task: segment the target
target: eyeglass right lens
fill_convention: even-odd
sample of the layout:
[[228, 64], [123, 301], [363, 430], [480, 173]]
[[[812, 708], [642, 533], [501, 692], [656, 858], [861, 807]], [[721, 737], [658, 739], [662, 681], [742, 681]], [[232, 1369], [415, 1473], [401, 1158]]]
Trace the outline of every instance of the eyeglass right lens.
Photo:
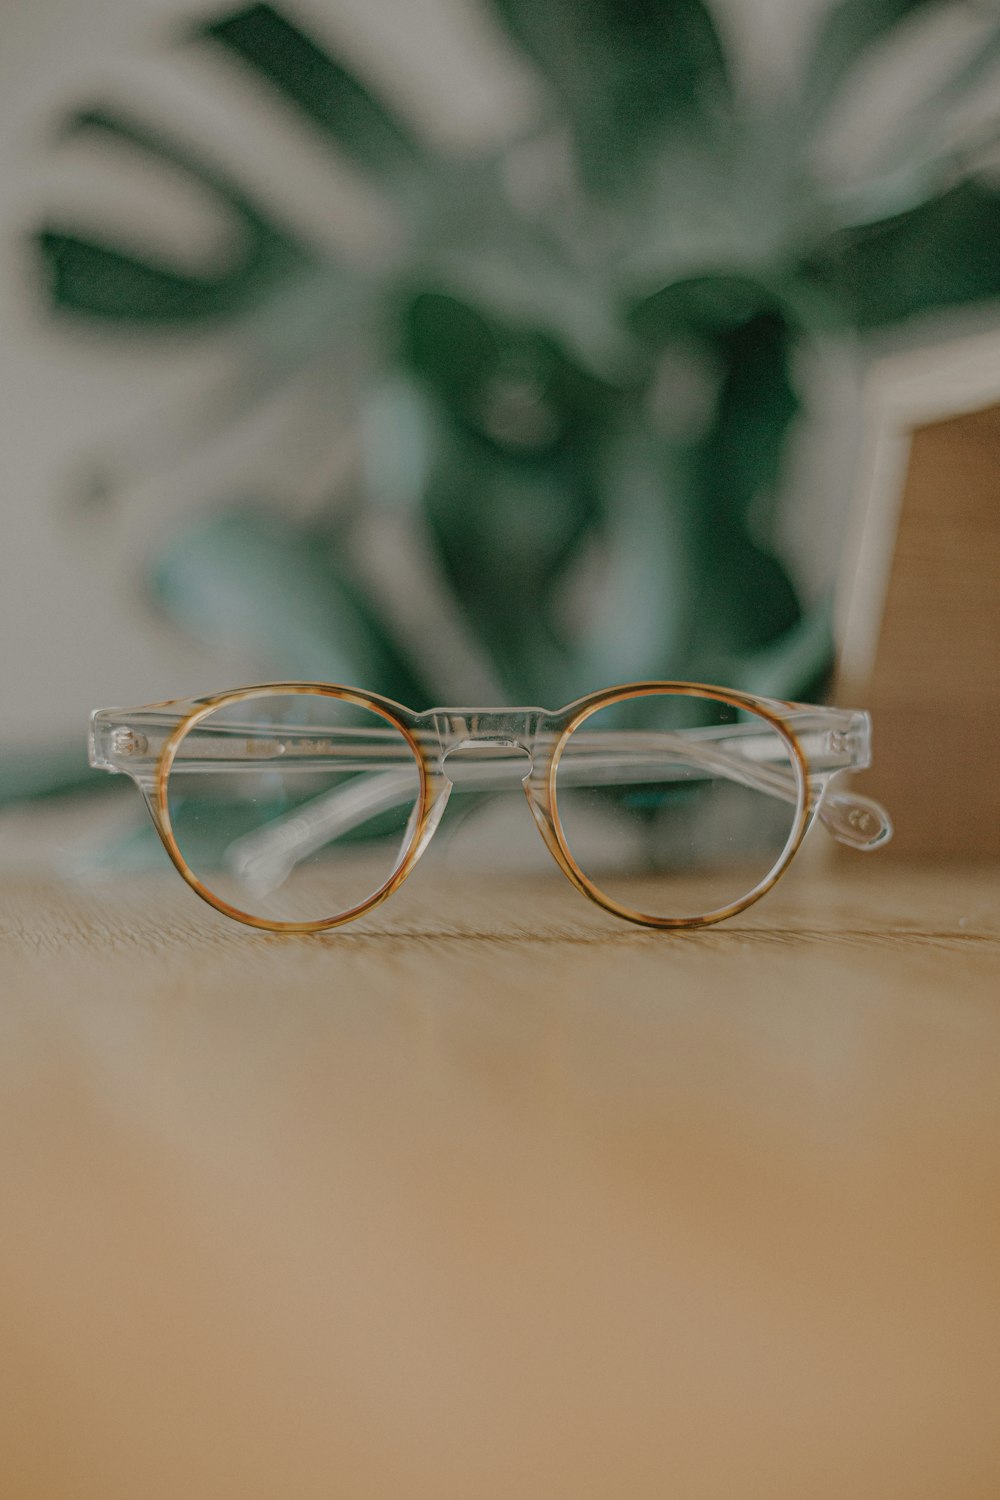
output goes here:
[[784, 735], [762, 716], [707, 697], [654, 691], [630, 697], [592, 713], [576, 728], [563, 749], [556, 775], [558, 817], [566, 847], [579, 870], [600, 895], [625, 912], [654, 920], [687, 920], [714, 916], [742, 903], [773, 873], [797, 829], [804, 790], [796, 759]]
[[398, 869], [409, 845], [420, 797], [420, 769], [409, 742], [394, 724], [377, 712], [325, 694], [291, 693], [243, 698], [223, 705], [194, 724], [180, 743], [168, 776], [168, 813], [177, 848], [189, 870], [206, 891], [242, 915], [274, 922], [322, 922], [349, 912], [380, 890]]

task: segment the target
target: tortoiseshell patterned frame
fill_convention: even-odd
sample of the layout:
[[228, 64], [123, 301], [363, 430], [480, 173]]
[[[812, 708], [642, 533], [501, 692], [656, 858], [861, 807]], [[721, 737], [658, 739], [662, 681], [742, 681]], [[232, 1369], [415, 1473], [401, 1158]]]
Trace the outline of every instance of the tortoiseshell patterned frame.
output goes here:
[[[452, 787], [444, 758], [459, 746], [511, 746], [527, 753], [532, 764], [522, 783], [535, 823], [558, 866], [577, 889], [607, 911], [640, 925], [663, 929], [696, 928], [717, 923], [749, 907], [774, 886], [795, 855], [815, 814], [819, 811], [836, 836], [861, 848], [877, 847], [892, 834], [885, 811], [864, 799], [839, 793], [832, 799], [826, 794], [833, 775], [869, 764], [870, 722], [863, 712], [782, 702], [706, 684], [656, 680], [629, 684], [590, 694], [553, 713], [542, 709], [434, 709], [417, 713], [378, 694], [339, 685], [311, 682], [268, 683], [197, 699], [153, 704], [140, 709], [95, 711], [91, 723], [91, 764], [128, 773], [141, 789], [167, 853], [183, 879], [206, 902], [225, 915], [260, 929], [277, 932], [317, 932], [337, 928], [371, 911], [401, 886], [422, 854], [439, 822]], [[221, 709], [244, 701], [300, 695], [329, 697], [375, 714], [399, 732], [414, 757], [419, 773], [419, 803], [394, 870], [381, 886], [354, 907], [323, 920], [281, 921], [246, 913], [215, 894], [188, 866], [178, 846], [171, 821], [168, 786], [171, 769], [185, 739], [200, 723]], [[770, 872], [741, 899], [700, 916], [662, 917], [636, 911], [610, 898], [589, 878], [572, 855], [559, 818], [556, 783], [559, 764], [571, 736], [591, 715], [629, 698], [666, 694], [699, 697], [759, 716], [782, 740], [795, 776], [795, 809], [787, 842]], [[807, 756], [803, 744], [805, 735], [822, 746]]]

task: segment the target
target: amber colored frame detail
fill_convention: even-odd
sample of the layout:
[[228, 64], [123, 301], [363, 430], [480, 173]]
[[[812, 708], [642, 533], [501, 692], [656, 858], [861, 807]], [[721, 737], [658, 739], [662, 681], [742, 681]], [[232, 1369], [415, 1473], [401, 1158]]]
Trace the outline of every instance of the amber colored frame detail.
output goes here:
[[[265, 931], [306, 933], [330, 930], [347, 924], [378, 906], [399, 888], [411, 872], [435, 826], [431, 822], [439, 774], [411, 727], [415, 714], [381, 695], [329, 684], [298, 682], [266, 684], [222, 693], [203, 700], [175, 726], [165, 742], [157, 762], [151, 810], [164, 847], [179, 874], [201, 899], [228, 917]], [[660, 929], [699, 928], [717, 923], [749, 907], [769, 891], [787, 868], [801, 844], [810, 822], [809, 765], [796, 735], [766, 701], [751, 695], [703, 684], [668, 681], [635, 683], [592, 694], [547, 717], [562, 724], [540, 776], [534, 767], [522, 784], [534, 818], [551, 855], [573, 886], [608, 912], [637, 924]], [[170, 771], [181, 743], [197, 724], [225, 705], [278, 695], [328, 696], [377, 714], [401, 733], [415, 756], [420, 778], [419, 815], [396, 869], [374, 893], [347, 911], [327, 919], [292, 922], [259, 917], [236, 908], [211, 891], [187, 865], [174, 836], [169, 810], [168, 785]], [[786, 846], [768, 875], [740, 900], [704, 915], [666, 918], [639, 912], [614, 901], [590, 880], [573, 858], [559, 819], [556, 783], [559, 763], [571, 735], [591, 715], [628, 698], [666, 694], [707, 698], [763, 717], [787, 745], [797, 775], [798, 793], [795, 819]]]
[[[548, 817], [554, 841], [550, 846], [564, 872], [580, 892], [611, 913], [641, 925], [662, 929], [691, 929], [712, 925], [742, 911], [766, 894], [785, 871], [801, 844], [809, 825], [808, 765], [800, 744], [793, 731], [759, 700], [750, 696], [698, 684], [664, 683], [660, 684], [638, 684], [609, 690], [580, 701], [553, 750], [547, 777]], [[797, 772], [799, 794], [795, 820], [787, 842], [777, 862], [765, 878], [749, 893], [738, 901], [698, 917], [662, 918], [638, 912], [613, 900], [590, 881], [570, 853], [559, 818], [556, 779], [561, 756], [573, 732], [594, 713], [630, 697], [651, 696], [668, 692], [676, 695], [706, 698], [750, 711], [765, 719], [787, 744]]]
[[[424, 753], [402, 715], [402, 707], [384, 698], [337, 686], [308, 683], [287, 683], [262, 685], [218, 694], [181, 720], [165, 743], [157, 765], [154, 807], [158, 831], [173, 864], [187, 884], [210, 905], [231, 918], [263, 930], [302, 933], [329, 930], [347, 924], [380, 904], [404, 882], [422, 852], [421, 839], [431, 810], [431, 781]], [[170, 819], [167, 790], [170, 770], [181, 742], [192, 728], [223, 705], [278, 695], [327, 696], [378, 713], [402, 733], [414, 753], [420, 776], [420, 815], [400, 863], [386, 882], [364, 901], [335, 917], [318, 921], [284, 922], [255, 916], [232, 906], [207, 888], [188, 867], [176, 843]]]

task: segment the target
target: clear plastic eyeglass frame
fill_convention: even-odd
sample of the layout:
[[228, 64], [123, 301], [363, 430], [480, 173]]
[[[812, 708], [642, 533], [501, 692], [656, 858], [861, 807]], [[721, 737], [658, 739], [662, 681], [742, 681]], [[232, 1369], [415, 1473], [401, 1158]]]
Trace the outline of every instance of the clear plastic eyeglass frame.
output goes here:
[[[839, 776], [870, 764], [870, 718], [865, 712], [784, 702], [707, 685], [681, 682], [639, 682], [588, 695], [559, 710], [438, 708], [416, 713], [378, 694], [322, 683], [263, 684], [212, 696], [92, 713], [89, 746], [92, 766], [129, 775], [141, 791], [166, 852], [183, 878], [203, 900], [232, 918], [269, 931], [314, 932], [338, 927], [370, 911], [400, 887], [425, 851], [456, 785], [489, 792], [521, 782], [537, 827], [556, 864], [579, 891], [621, 918], [657, 929], [709, 926], [743, 910], [768, 892], [788, 867], [816, 818], [838, 841], [864, 851], [882, 846], [892, 835], [891, 819], [879, 805], [837, 785]], [[699, 778], [761, 794], [782, 811], [782, 844], [748, 889], [708, 910], [664, 916], [637, 909], [596, 884], [572, 852], [558, 803], [567, 788], [676, 783], [682, 793]], [[243, 910], [211, 889], [182, 852], [172, 820], [171, 773], [229, 774], [279, 763], [319, 774], [330, 767], [347, 780], [227, 846], [227, 859], [255, 889], [273, 889], [299, 864], [376, 817], [413, 802], [389, 873], [349, 908], [301, 920], [284, 920]], [[272, 722], [261, 708], [266, 701], [304, 696], [345, 705], [345, 712], [365, 711], [370, 728], [316, 729], [312, 723]], [[673, 707], [687, 697], [715, 707], [719, 721], [708, 727], [616, 728], [615, 712], [640, 712], [654, 698]], [[584, 727], [605, 709], [612, 727]]]

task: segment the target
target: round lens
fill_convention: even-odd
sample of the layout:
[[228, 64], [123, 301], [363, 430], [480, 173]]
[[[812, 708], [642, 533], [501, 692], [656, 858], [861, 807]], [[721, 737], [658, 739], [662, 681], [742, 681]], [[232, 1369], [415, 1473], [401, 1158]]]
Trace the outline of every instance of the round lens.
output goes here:
[[800, 765], [789, 740], [767, 718], [728, 702], [686, 693], [655, 691], [629, 697], [590, 713], [574, 730], [564, 746], [556, 770], [557, 813], [563, 840], [573, 862], [601, 897], [628, 914], [656, 921], [698, 920], [719, 915], [746, 902], [769, 877], [799, 833], [805, 790]]
[[167, 808], [171, 830], [182, 860], [205, 891], [243, 916], [278, 923], [319, 923], [348, 913], [380, 891], [401, 865], [416, 827], [421, 795], [420, 769], [409, 740], [391, 720], [378, 711], [326, 694], [301, 691], [244, 696], [228, 701], [196, 721], [179, 742], [167, 778]]

